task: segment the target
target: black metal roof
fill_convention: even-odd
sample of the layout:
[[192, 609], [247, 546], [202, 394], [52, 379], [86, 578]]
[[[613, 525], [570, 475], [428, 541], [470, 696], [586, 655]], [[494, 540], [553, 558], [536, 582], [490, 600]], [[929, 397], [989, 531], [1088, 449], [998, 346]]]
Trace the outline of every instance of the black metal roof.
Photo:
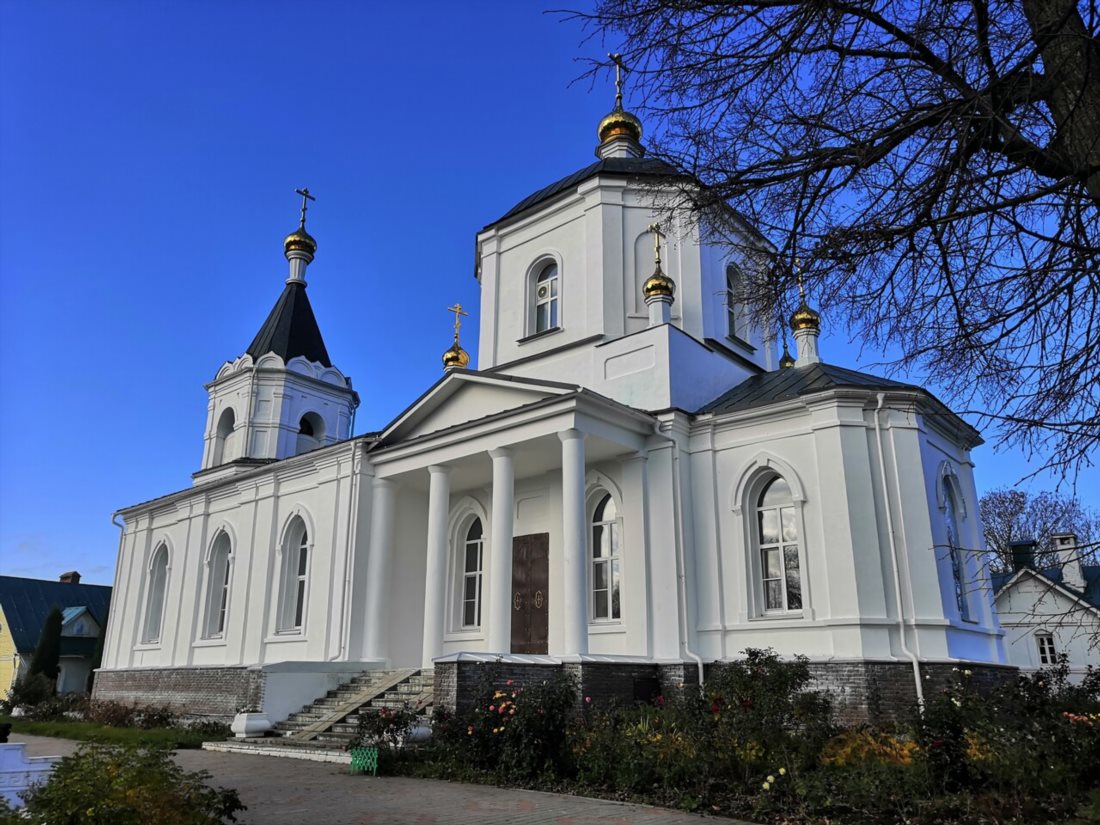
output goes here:
[[917, 386], [875, 376], [830, 364], [818, 363], [805, 366], [781, 369], [750, 377], [703, 407], [698, 413], [724, 413], [748, 409], [794, 399], [804, 395], [828, 389], [841, 388], [912, 390], [927, 394], [925, 390]]
[[318, 362], [327, 368], [332, 366], [303, 282], [294, 281], [288, 283], [263, 325], [245, 352], [255, 359], [269, 352], [274, 352], [286, 361], [301, 355], [311, 362]]
[[658, 158], [613, 157], [602, 159], [569, 175], [546, 187], [537, 191], [521, 201], [500, 218], [486, 225], [486, 229], [496, 224], [514, 217], [527, 210], [575, 187], [586, 180], [599, 175], [614, 175], [628, 177], [642, 176], [661, 177], [687, 177], [686, 173]]

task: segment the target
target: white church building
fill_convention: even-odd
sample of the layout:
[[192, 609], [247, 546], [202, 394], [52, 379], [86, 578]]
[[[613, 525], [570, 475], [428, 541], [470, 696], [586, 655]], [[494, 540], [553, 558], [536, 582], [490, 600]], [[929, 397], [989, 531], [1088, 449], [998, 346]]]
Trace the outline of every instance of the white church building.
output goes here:
[[[189, 488], [121, 509], [122, 529], [109, 629], [95, 693], [102, 697], [179, 706], [199, 715], [230, 716], [242, 707], [261, 707], [274, 722], [365, 670], [433, 671], [438, 702], [453, 704], [464, 666], [489, 659], [511, 668], [569, 666], [586, 685], [696, 680], [750, 646], [810, 657], [816, 678], [855, 709], [908, 699], [961, 664], [992, 673], [1005, 668], [1005, 653], [985, 574], [968, 549], [983, 544], [970, 450], [981, 442], [977, 432], [922, 388], [824, 362], [818, 350], [819, 317], [804, 301], [791, 320], [798, 358], [779, 357], [774, 336], [753, 325], [737, 300], [749, 259], [711, 241], [688, 216], [655, 209], [655, 201], [685, 180], [677, 170], [644, 155], [641, 123], [620, 104], [599, 125], [597, 161], [529, 196], [477, 234], [479, 360], [473, 369], [456, 333], [441, 377], [395, 419], [362, 436], [351, 433], [359, 396], [329, 355], [308, 299], [306, 276], [318, 246], [302, 225], [284, 240], [290, 270], [282, 294], [246, 352], [219, 368], [210, 383], [201, 467]], [[745, 225], [740, 244], [767, 250], [767, 242]]]

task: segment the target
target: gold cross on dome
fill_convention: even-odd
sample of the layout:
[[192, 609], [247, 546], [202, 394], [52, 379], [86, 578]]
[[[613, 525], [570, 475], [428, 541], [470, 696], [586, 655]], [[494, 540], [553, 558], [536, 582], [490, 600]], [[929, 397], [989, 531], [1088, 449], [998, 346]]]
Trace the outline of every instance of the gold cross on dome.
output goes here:
[[662, 231], [659, 222], [649, 225], [648, 230], [654, 234], [654, 246], [655, 262], [659, 268], [661, 261], [660, 245], [665, 236]]
[[795, 270], [800, 297], [805, 302], [805, 293], [803, 279], [802, 266], [801, 257], [795, 257], [794, 262]]
[[447, 311], [454, 313], [455, 317], [454, 326], [454, 330], [455, 340], [458, 340], [461, 321], [461, 316], [468, 316], [469, 314], [462, 309], [461, 304], [457, 303], [453, 306], [448, 308]]
[[622, 55], [619, 53], [609, 53], [608, 56], [614, 64], [616, 68], [616, 78], [615, 82], [616, 88], [616, 107], [621, 109], [622, 99], [622, 84], [623, 72], [625, 71], [622, 60]]
[[315, 201], [316, 199], [310, 192], [308, 188], [304, 188], [300, 189], [296, 189], [295, 192], [302, 196], [302, 201], [300, 223], [301, 228], [305, 227], [306, 214], [308, 206], [308, 201]]

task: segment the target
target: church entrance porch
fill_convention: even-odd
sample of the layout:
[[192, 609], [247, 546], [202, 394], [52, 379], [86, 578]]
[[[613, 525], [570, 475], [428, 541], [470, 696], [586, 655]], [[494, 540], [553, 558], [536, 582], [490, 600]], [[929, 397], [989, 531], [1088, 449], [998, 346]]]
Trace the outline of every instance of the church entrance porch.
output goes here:
[[523, 654], [548, 654], [549, 612], [548, 602], [549, 592], [549, 557], [550, 537], [548, 532], [514, 537], [512, 565], [513, 585], [511, 628], [511, 652]]

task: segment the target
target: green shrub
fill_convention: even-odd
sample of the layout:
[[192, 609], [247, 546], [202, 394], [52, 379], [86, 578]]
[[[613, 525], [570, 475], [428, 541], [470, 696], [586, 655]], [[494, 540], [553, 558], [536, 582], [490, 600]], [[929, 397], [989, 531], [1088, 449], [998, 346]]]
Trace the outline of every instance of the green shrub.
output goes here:
[[53, 681], [41, 673], [25, 673], [15, 680], [8, 692], [4, 710], [8, 712], [15, 707], [32, 707], [41, 703], [53, 696]]
[[36, 825], [181, 825], [216, 825], [236, 821], [235, 814], [245, 809], [235, 790], [210, 787], [204, 783], [211, 777], [207, 772], [187, 773], [172, 761], [167, 751], [138, 748], [126, 748], [89, 744], [57, 764], [48, 782], [32, 790], [26, 797], [27, 822]]
[[409, 707], [407, 703], [400, 708], [381, 708], [376, 711], [360, 710], [356, 737], [349, 747], [377, 746], [393, 750], [399, 747], [418, 720], [418, 714]]

